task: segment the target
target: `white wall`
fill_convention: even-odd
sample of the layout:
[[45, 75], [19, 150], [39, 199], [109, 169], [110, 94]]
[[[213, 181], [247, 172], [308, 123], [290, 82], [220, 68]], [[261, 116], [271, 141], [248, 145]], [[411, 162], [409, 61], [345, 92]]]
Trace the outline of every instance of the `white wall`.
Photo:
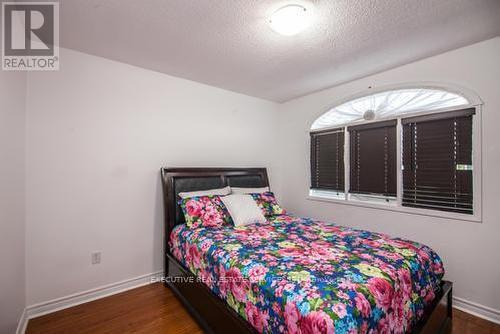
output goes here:
[[24, 163], [25, 109], [26, 73], [0, 71], [0, 269], [0, 333], [10, 333], [14, 332], [25, 305], [25, 243], [24, 208]]
[[[275, 172], [283, 204], [297, 214], [331, 220], [342, 224], [408, 238], [428, 244], [442, 256], [446, 271], [446, 278], [454, 282], [454, 295], [500, 311], [500, 124], [500, 37], [440, 55], [293, 100], [280, 106], [279, 127], [279, 137], [282, 150], [281, 160], [283, 164]], [[309, 157], [308, 125], [328, 107], [345, 98], [366, 90], [369, 86], [376, 87], [401, 83], [425, 81], [442, 82], [466, 87], [476, 92], [483, 99], [483, 223], [475, 223], [435, 218], [307, 200]]]
[[[163, 220], [159, 171], [161, 166], [270, 166], [275, 150], [276, 104], [97, 57], [62, 49], [60, 72], [30, 73], [28, 81], [27, 116], [27, 170], [26, 175], [27, 197], [26, 208], [27, 232], [27, 301], [29, 305], [156, 271], [162, 270], [162, 240]], [[102, 264], [91, 266], [91, 251], [102, 251]]]

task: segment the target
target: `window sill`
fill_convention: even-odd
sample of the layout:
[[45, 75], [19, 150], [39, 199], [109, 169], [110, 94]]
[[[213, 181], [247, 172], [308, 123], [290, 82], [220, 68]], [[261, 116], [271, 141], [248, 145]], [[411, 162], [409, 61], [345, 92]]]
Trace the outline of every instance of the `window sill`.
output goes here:
[[465, 221], [477, 223], [481, 223], [482, 221], [481, 217], [477, 215], [469, 215], [440, 211], [413, 208], [400, 206], [396, 203], [386, 203], [370, 201], [339, 199], [332, 198], [315, 195], [306, 195], [307, 200], [323, 202], [328, 202], [337, 204], [368, 208], [382, 210], [398, 212], [409, 214], [455, 220]]

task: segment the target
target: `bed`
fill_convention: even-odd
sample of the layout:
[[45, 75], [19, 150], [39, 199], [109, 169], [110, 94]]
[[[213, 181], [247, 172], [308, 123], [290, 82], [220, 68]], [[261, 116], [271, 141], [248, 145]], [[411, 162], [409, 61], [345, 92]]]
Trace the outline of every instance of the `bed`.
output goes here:
[[325, 222], [285, 215], [269, 218], [267, 222], [240, 228], [225, 226], [217, 229], [205, 228], [190, 229], [185, 226], [177, 198], [179, 192], [210, 189], [227, 186], [240, 187], [268, 187], [267, 170], [258, 168], [243, 169], [225, 168], [162, 168], [165, 199], [166, 236], [165, 241], [165, 282], [180, 299], [206, 332], [227, 333], [283, 332], [298, 333], [400, 332], [437, 333], [444, 331], [451, 318], [452, 283], [441, 280], [444, 272], [440, 257], [426, 246], [411, 241], [392, 238], [386, 235], [348, 228]]

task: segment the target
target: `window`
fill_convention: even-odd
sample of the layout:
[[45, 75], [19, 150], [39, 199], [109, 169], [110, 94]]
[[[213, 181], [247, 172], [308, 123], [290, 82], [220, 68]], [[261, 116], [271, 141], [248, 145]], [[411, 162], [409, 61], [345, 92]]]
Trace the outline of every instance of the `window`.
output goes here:
[[336, 192], [344, 192], [344, 129], [334, 129], [329, 131], [315, 132], [311, 132], [311, 171], [313, 171], [311, 178], [312, 188], [316, 189], [329, 190]]
[[389, 196], [396, 197], [396, 121], [384, 121], [349, 127], [348, 128], [350, 135], [350, 194], [365, 194]]
[[474, 119], [476, 110], [466, 98], [458, 94], [432, 88], [410, 88], [382, 92], [353, 100], [331, 109], [316, 120], [311, 127], [310, 137], [311, 143], [311, 196], [338, 200], [355, 205], [368, 205], [384, 203], [391, 210], [435, 215], [454, 218], [474, 215], [477, 208], [474, 196], [478, 191], [478, 179], [473, 165]]
[[472, 150], [472, 117], [475, 109], [466, 109], [453, 112], [403, 119], [403, 190], [402, 205], [407, 206], [471, 214], [473, 213]]
[[468, 105], [470, 103], [462, 96], [454, 93], [432, 88], [407, 88], [382, 92], [352, 100], [330, 110], [317, 119], [312, 125], [311, 130], [315, 130], [340, 126], [357, 122], [364, 121], [367, 111], [373, 112], [378, 119], [386, 119], [416, 112], [426, 112]]

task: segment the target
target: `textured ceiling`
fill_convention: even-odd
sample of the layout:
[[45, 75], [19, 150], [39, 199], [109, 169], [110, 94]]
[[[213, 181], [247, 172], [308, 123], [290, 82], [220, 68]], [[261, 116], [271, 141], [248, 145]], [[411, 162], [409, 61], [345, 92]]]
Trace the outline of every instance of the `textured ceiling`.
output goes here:
[[[61, 46], [73, 49], [246, 94], [280, 102], [432, 55], [500, 35], [500, 0], [337, 0], [323, 1], [194, 0], [61, 0]], [[280, 36], [269, 28], [267, 19], [274, 10], [288, 3], [303, 3], [313, 11], [314, 19], [312, 26], [300, 34], [292, 37]]]

